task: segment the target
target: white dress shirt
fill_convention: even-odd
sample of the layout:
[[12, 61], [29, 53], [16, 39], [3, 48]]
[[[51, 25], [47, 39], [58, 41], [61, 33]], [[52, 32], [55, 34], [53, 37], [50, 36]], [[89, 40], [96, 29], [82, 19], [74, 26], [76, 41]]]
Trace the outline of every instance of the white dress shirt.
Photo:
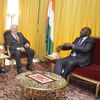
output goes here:
[[[76, 44], [81, 45], [82, 44], [84, 40], [88, 38], [88, 36], [84, 37], [83, 37], [82, 41], [78, 44], [78, 43]], [[75, 57], [76, 56], [76, 52], [74, 52], [70, 55], [73, 56]], [[80, 41], [80, 40], [79, 39], [79, 41]], [[74, 46], [73, 47], [74, 49]]]

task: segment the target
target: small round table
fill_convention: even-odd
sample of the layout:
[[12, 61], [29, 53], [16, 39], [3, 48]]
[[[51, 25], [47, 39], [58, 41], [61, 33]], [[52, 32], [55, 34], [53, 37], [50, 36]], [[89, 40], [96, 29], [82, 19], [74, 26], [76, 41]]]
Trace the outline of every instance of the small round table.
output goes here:
[[[32, 98], [32, 100], [34, 100], [34, 96], [38, 98], [38, 99], [44, 97], [42, 98], [47, 98], [46, 100], [50, 99], [52, 100], [51, 98], [53, 98], [53, 100], [56, 99], [59, 100], [56, 98], [60, 98], [65, 95], [67, 84], [68, 84], [66, 80], [62, 77], [61, 76], [51, 72], [45, 72], [36, 70], [31, 72], [30, 71], [28, 72], [22, 73], [16, 76], [16, 81], [23, 87], [22, 92], [22, 96], [23, 98], [24, 90], [25, 89], [30, 89], [31, 93], [30, 91], [30, 94]], [[36, 80], [29, 77], [28, 76], [33, 74], [36, 73], [37, 73], [44, 76], [45, 77], [46, 77], [50, 79], [54, 81], [50, 82], [42, 83]]]

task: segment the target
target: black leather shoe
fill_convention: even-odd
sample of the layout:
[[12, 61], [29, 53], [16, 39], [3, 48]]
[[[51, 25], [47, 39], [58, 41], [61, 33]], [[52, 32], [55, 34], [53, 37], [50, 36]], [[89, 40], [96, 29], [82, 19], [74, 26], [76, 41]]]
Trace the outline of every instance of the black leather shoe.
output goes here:
[[10, 70], [9, 69], [4, 67], [0, 67], [0, 73], [6, 73]]
[[20, 68], [18, 68], [17, 71], [18, 74], [22, 73], [22, 69]]

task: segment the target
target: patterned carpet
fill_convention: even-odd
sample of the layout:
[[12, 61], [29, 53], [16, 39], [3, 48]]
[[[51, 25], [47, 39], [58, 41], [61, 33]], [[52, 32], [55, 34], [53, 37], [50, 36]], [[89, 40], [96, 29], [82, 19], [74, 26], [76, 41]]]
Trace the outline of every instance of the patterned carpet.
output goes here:
[[[12, 70], [9, 71], [9, 72], [4, 75], [0, 75], [0, 100], [20, 100], [22, 91], [22, 87], [15, 81], [16, 74], [17, 76], [16, 69]], [[70, 79], [70, 84], [68, 85], [68, 89], [67, 89], [65, 97], [64, 96], [61, 100], [100, 100], [100, 96], [99, 94], [99, 98], [97, 99], [96, 99], [94, 95], [95, 91], [95, 86], [93, 85], [86, 84], [81, 81], [71, 80]], [[25, 94], [23, 100], [29, 100], [28, 94]], [[43, 69], [42, 67], [41, 70], [45, 70], [47, 71], [50, 70], [50, 69], [47, 70], [47, 69], [45, 66]], [[25, 72], [26, 71], [24, 66], [23, 68], [23, 72]], [[40, 68], [39, 65], [37, 69], [40, 69]]]

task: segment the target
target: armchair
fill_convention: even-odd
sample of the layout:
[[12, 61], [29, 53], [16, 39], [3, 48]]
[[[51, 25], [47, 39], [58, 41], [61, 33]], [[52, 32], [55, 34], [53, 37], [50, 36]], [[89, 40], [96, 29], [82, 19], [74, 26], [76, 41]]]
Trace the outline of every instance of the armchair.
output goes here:
[[90, 66], [82, 67], [78, 67], [73, 70], [71, 74], [67, 77], [67, 81], [70, 81], [68, 80], [72, 77], [86, 81], [89, 83], [92, 83], [96, 85], [96, 87], [95, 96], [98, 97], [98, 93], [100, 88], [100, 52], [99, 54], [100, 50], [100, 38], [93, 37], [95, 41], [94, 47], [92, 55], [92, 64]]
[[[6, 41], [6, 38], [5, 38], [7, 34], [10, 34], [12, 32], [10, 30], [6, 30], [3, 35], [4, 41], [4, 46], [6, 51], [6, 55], [7, 55], [11, 58], [7, 58], [11, 61], [11, 66], [13, 70], [14, 62], [15, 57], [10, 53], [9, 46]], [[27, 53], [23, 53], [21, 56], [21, 58], [28, 58]]]

